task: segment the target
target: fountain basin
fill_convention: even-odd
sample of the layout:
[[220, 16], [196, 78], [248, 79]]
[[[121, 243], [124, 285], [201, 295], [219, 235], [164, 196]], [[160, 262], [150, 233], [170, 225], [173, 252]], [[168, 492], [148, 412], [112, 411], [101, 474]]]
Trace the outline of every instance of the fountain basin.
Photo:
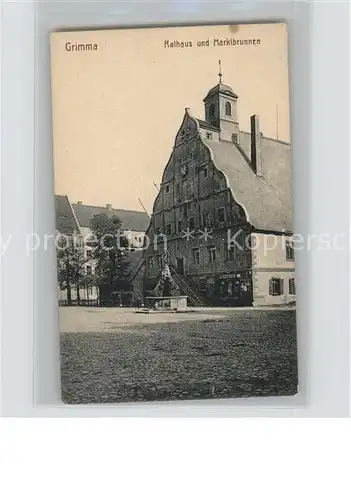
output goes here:
[[169, 312], [173, 311], [175, 312], [188, 310], [187, 302], [188, 296], [164, 296], [160, 297], [145, 297], [146, 307], [138, 312]]

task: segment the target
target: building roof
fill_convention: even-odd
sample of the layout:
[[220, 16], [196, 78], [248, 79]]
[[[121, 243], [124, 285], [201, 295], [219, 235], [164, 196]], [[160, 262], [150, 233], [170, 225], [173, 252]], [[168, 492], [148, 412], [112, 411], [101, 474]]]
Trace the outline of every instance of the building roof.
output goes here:
[[205, 98], [206, 99], [216, 93], [220, 93], [231, 96], [231, 97], [238, 98], [238, 95], [234, 93], [234, 92], [231, 87], [230, 87], [226, 85], [221, 82], [220, 81], [217, 85], [210, 89]]
[[70, 235], [79, 232], [79, 228], [70, 203], [67, 196], [61, 195], [55, 195], [55, 201], [56, 223], [56, 230], [63, 234]]
[[223, 141], [219, 142], [207, 140], [203, 138], [203, 141], [209, 149], [215, 165], [225, 176], [234, 198], [244, 209], [248, 220], [256, 229], [272, 231], [292, 231], [292, 213], [290, 200], [285, 199], [282, 192], [280, 192], [267, 182], [264, 177], [256, 175], [245, 157], [240, 151], [235, 143], [227, 142]]
[[218, 132], [220, 132], [220, 129], [217, 127], [205, 121], [200, 119], [196, 119], [199, 124], [201, 128], [203, 128], [211, 130]]
[[144, 212], [135, 211], [95, 206], [85, 205], [77, 203], [78, 204], [72, 204], [73, 209], [81, 227], [89, 227], [91, 218], [95, 215], [106, 213], [108, 215], [116, 215], [121, 221], [121, 229], [134, 231], [145, 232], [149, 225], [150, 219], [148, 215]]

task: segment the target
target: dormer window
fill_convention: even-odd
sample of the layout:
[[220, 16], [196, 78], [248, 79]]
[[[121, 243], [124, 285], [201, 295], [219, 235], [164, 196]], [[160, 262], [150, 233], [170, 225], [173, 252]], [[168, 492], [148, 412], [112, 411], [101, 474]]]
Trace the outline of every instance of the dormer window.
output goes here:
[[238, 134], [232, 134], [232, 141], [233, 143], [237, 143], [238, 141]]
[[166, 185], [166, 193], [169, 193], [170, 189], [170, 186], [168, 185]]
[[231, 104], [230, 102], [226, 102], [225, 107], [225, 115], [228, 116], [232, 116], [232, 111]]
[[206, 134], [206, 138], [210, 140], [212, 139], [212, 133], [207, 132]]

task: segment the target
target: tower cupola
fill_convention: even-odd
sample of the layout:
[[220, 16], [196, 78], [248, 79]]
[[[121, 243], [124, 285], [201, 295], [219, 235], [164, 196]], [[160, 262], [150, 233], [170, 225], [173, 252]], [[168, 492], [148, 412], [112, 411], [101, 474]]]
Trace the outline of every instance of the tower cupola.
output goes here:
[[239, 136], [239, 126], [237, 116], [237, 105], [238, 95], [234, 93], [231, 87], [227, 86], [222, 82], [221, 61], [219, 61], [219, 80], [218, 84], [211, 88], [204, 99], [205, 109], [205, 118], [208, 123], [220, 129], [221, 133], [221, 140], [232, 141], [237, 141]]

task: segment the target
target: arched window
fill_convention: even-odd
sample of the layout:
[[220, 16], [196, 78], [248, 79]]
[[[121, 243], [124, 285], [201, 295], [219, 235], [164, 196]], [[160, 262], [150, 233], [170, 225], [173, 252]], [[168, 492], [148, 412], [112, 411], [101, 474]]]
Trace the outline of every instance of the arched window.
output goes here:
[[227, 116], [231, 116], [232, 114], [231, 106], [230, 102], [226, 102], [225, 107], [225, 113]]
[[215, 108], [213, 103], [212, 103], [209, 108], [209, 115], [210, 117], [214, 117], [215, 112]]

